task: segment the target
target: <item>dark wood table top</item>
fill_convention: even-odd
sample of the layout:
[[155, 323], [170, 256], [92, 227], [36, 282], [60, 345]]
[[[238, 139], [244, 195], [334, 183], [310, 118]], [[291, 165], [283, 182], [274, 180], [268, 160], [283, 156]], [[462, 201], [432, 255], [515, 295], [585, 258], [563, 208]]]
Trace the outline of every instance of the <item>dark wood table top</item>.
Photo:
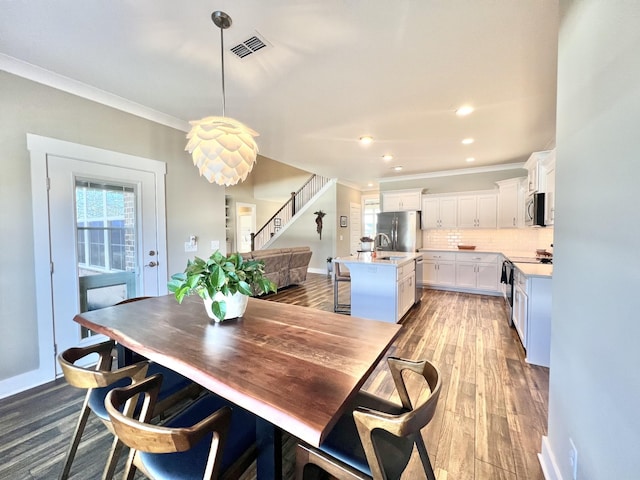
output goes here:
[[244, 318], [211, 324], [200, 298], [195, 296], [185, 298], [180, 306], [172, 296], [163, 296], [79, 314], [73, 319], [87, 328], [110, 337], [128, 348], [181, 374], [314, 446], [319, 445], [339, 417], [349, 399], [357, 392], [383, 356], [400, 331], [401, 325], [351, 317], [308, 308], [251, 298]]

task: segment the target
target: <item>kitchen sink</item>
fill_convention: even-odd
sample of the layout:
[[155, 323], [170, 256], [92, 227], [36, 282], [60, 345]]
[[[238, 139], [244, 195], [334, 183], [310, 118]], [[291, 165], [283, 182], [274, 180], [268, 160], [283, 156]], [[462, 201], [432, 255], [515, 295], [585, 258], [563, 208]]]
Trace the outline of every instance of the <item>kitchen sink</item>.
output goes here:
[[399, 260], [407, 258], [404, 256], [384, 256], [382, 257], [377, 257], [381, 260]]

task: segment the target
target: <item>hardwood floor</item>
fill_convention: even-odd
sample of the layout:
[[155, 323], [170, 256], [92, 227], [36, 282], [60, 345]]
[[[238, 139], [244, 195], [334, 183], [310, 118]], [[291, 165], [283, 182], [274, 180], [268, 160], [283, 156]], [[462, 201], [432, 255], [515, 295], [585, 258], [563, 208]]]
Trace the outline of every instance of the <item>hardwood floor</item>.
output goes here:
[[[424, 290], [421, 303], [415, 306], [404, 319], [402, 332], [388, 354], [413, 359], [427, 358], [438, 367], [443, 377], [443, 388], [435, 417], [423, 433], [438, 480], [542, 480], [543, 476], [537, 459], [542, 435], [546, 435], [548, 385], [548, 369], [529, 365], [524, 360], [524, 353], [514, 329], [508, 327], [503, 298], [430, 290]], [[42, 387], [0, 401], [0, 479], [49, 479], [57, 477], [83, 398], [83, 392], [68, 386], [62, 379]], [[69, 478], [86, 480], [100, 478], [111, 439], [105, 427], [92, 416], [85, 433]], [[264, 300], [302, 305], [328, 311], [333, 310], [333, 287], [326, 275], [310, 274], [304, 285], [288, 288]], [[386, 363], [382, 361], [363, 388], [386, 398], [397, 399]], [[293, 479], [293, 450], [296, 440], [285, 435], [283, 471], [286, 479]], [[402, 479], [425, 478], [415, 454]], [[243, 475], [243, 480], [255, 479], [255, 469], [251, 468]]]

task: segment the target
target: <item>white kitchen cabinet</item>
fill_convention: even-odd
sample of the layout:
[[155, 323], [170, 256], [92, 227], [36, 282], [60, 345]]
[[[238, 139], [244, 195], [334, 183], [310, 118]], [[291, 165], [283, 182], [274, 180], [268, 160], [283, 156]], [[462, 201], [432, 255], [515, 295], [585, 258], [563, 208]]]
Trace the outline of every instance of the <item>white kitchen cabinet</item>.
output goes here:
[[554, 224], [555, 210], [555, 174], [556, 168], [555, 149], [546, 159], [544, 162], [545, 188], [545, 226], [551, 226]]
[[456, 253], [456, 287], [467, 289], [495, 292], [499, 291], [498, 261], [499, 255], [495, 254]]
[[430, 196], [423, 196], [422, 205], [422, 229], [449, 228], [457, 228], [457, 196]]
[[[513, 300], [513, 308], [512, 317], [513, 323], [524, 347], [526, 350], [527, 340], [527, 323], [528, 301], [528, 297], [526, 293], [526, 281], [523, 281], [523, 285], [519, 285], [517, 281], [514, 285]], [[516, 273], [516, 280], [518, 276]]]
[[458, 228], [497, 228], [497, 195], [493, 193], [470, 195], [462, 195], [458, 197]]
[[498, 199], [498, 228], [520, 228], [524, 227], [524, 196], [526, 177], [519, 177], [496, 182], [499, 188]]
[[414, 304], [415, 302], [415, 294], [416, 290], [415, 283], [415, 262], [398, 267], [398, 278], [397, 305], [398, 305], [396, 317], [396, 321], [399, 321]]
[[546, 151], [533, 152], [529, 158], [525, 163], [524, 167], [528, 173], [527, 189], [526, 194], [529, 195], [538, 192], [545, 192], [545, 167], [544, 162], [552, 153], [551, 149]]
[[407, 211], [418, 211], [421, 209], [422, 189], [411, 189], [409, 190], [405, 190], [382, 192], [382, 212]]
[[423, 252], [423, 272], [422, 285], [434, 286], [455, 287], [455, 252]]
[[551, 277], [527, 276], [516, 268], [514, 273], [513, 322], [525, 350], [525, 359], [528, 363], [548, 367], [550, 363], [551, 310]]

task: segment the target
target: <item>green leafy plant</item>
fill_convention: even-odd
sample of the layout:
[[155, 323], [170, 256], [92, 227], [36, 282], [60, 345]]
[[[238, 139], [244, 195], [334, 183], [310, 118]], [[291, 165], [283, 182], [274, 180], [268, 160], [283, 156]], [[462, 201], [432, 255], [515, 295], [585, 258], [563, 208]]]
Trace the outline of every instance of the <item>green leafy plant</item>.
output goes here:
[[276, 284], [264, 276], [264, 262], [259, 260], [246, 260], [238, 253], [233, 253], [228, 256], [223, 255], [220, 251], [216, 251], [206, 260], [196, 257], [192, 260], [188, 260], [186, 268], [183, 273], [173, 274], [168, 284], [168, 290], [175, 295], [176, 300], [181, 303], [185, 296], [195, 293], [204, 299], [209, 298], [213, 300], [212, 309], [214, 315], [220, 319], [224, 319], [227, 309], [225, 300], [215, 298], [217, 292], [227, 295], [232, 295], [238, 292], [250, 296], [254, 294], [277, 292]]

